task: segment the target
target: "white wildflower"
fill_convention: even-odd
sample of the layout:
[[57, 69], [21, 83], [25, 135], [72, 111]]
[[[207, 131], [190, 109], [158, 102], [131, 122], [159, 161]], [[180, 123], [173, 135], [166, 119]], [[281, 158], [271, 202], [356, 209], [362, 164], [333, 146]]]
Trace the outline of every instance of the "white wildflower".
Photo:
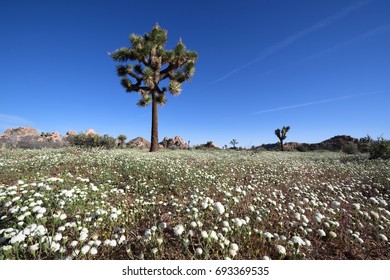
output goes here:
[[59, 250], [61, 246], [60, 245], [59, 243], [55, 242], [51, 242], [50, 247], [51, 251], [55, 252]]
[[60, 241], [62, 238], [62, 234], [60, 233], [56, 233], [53, 239], [55, 241]]
[[377, 199], [373, 197], [370, 197], [369, 200], [369, 202], [373, 204], [378, 205], [379, 203]]
[[341, 203], [337, 201], [332, 201], [331, 206], [333, 209], [339, 209], [341, 205]]
[[89, 234], [84, 231], [82, 231], [80, 235], [79, 241], [80, 240], [81, 241], [85, 241], [87, 239], [88, 235]]
[[98, 252], [96, 247], [92, 247], [89, 252], [91, 255], [96, 255], [97, 253]]
[[86, 254], [90, 251], [91, 247], [88, 245], [84, 245], [81, 249], [82, 254]]
[[176, 236], [180, 236], [184, 231], [185, 230], [183, 225], [179, 224], [178, 226], [177, 224], [174, 228], [174, 233]]
[[197, 227], [197, 223], [194, 221], [193, 220], [190, 224], [190, 225], [192, 228], [196, 228]]
[[383, 241], [387, 242], [388, 240], [388, 238], [383, 234], [379, 234], [378, 237]]
[[225, 207], [219, 202], [215, 202], [217, 203], [213, 203], [215, 204], [213, 205], [215, 210], [219, 213], [218, 214], [222, 215], [225, 211]]
[[34, 252], [39, 249], [39, 243], [35, 243], [37, 244], [30, 245], [29, 248], [30, 252]]
[[150, 229], [146, 229], [148, 230], [145, 230], [144, 235], [145, 238], [147, 239], [151, 238], [152, 234], [151, 230]]
[[231, 243], [229, 247], [229, 249], [234, 251], [238, 251], [239, 249], [238, 245], [235, 243]]
[[203, 254], [203, 249], [199, 247], [195, 250], [196, 255], [200, 255], [199, 256]]
[[286, 255], [286, 251], [285, 247], [284, 247], [281, 245], [276, 245], [276, 250], [278, 254], [283, 256]]
[[14, 244], [19, 242], [19, 243], [24, 241], [26, 237], [26, 236], [23, 232], [19, 232], [17, 235], [13, 236], [9, 242], [10, 244]]
[[213, 230], [212, 229], [209, 233], [209, 235], [210, 239], [217, 240], [218, 240], [218, 237], [215, 231]]
[[305, 243], [299, 236], [294, 236], [292, 237], [292, 241], [295, 245], [299, 246], [301, 246], [305, 245]]
[[201, 237], [205, 239], [209, 238], [208, 237], [208, 233], [207, 232], [203, 230], [202, 232], [201, 230]]
[[163, 229], [167, 228], [167, 223], [165, 222], [161, 222], [159, 225], [160, 228]]
[[374, 211], [370, 211], [370, 214], [373, 219], [378, 220], [380, 218], [379, 213], [378, 213]]
[[325, 237], [326, 235], [325, 231], [321, 229], [320, 228], [317, 232], [317, 234], [321, 237]]
[[359, 203], [353, 203], [352, 205], [352, 209], [357, 211], [360, 210], [361, 207]]
[[268, 240], [272, 239], [274, 237], [271, 233], [267, 232], [266, 231], [263, 235], [263, 237], [267, 239]]

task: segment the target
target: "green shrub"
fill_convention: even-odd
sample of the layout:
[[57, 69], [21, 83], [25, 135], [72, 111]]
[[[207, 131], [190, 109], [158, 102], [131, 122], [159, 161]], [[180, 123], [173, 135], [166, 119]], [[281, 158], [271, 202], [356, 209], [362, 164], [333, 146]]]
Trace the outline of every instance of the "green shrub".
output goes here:
[[370, 159], [379, 159], [377, 158], [386, 159], [390, 159], [390, 142], [389, 140], [385, 140], [383, 137], [379, 137], [377, 141], [373, 141], [370, 147]]
[[370, 150], [371, 145], [373, 141], [373, 139], [368, 135], [365, 137], [363, 137], [359, 139], [358, 146], [358, 150], [362, 153], [368, 153]]
[[107, 149], [112, 149], [116, 147], [117, 146], [116, 141], [116, 139], [106, 134], [104, 136], [100, 136], [99, 139], [99, 147], [103, 147]]
[[358, 147], [357, 144], [353, 143], [346, 143], [342, 145], [342, 152], [346, 153], [347, 154], [356, 154], [360, 151], [358, 151]]
[[309, 148], [308, 147], [303, 145], [298, 145], [300, 146], [297, 146], [296, 150], [300, 152], [308, 152], [309, 150]]
[[89, 134], [82, 133], [75, 136], [74, 137], [72, 143], [76, 146], [90, 148], [97, 147], [101, 147], [109, 149], [115, 148], [116, 146], [116, 142], [115, 138], [111, 137], [108, 135], [100, 136], [96, 134], [91, 135]]

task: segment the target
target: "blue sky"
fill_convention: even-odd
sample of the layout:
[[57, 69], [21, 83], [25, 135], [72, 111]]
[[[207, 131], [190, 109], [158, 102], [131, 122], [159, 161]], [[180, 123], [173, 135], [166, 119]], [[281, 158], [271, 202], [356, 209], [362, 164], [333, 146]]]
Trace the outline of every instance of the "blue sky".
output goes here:
[[314, 143], [341, 134], [362, 137], [366, 135], [390, 137], [389, 114], [390, 93], [390, 0], [352, 1], [331, 0], [321, 1], [298, 0], [184, 1], [126, 1], [122, 0], [92, 1], [66, 1], [0, 1], [0, 132], [9, 127], [29, 125], [43, 132], [75, 130], [79, 132], [92, 128], [101, 134], [119, 135], [124, 133], [130, 139], [140, 136], [150, 140], [151, 118], [151, 107], [143, 108], [135, 106], [139, 98], [137, 93], [125, 93], [115, 72], [115, 62], [106, 54], [124, 46], [129, 46], [128, 38], [131, 33], [143, 34], [151, 30], [155, 23], [168, 30], [168, 49], [173, 48], [181, 36], [186, 47], [199, 53], [195, 74], [191, 81], [184, 84], [182, 94], [177, 97], [168, 95], [168, 103], [159, 110], [159, 137], [180, 135], [194, 145], [211, 140], [222, 146], [235, 138], [240, 145], [248, 147], [277, 141], [274, 130], [286, 125], [292, 126], [286, 141]]

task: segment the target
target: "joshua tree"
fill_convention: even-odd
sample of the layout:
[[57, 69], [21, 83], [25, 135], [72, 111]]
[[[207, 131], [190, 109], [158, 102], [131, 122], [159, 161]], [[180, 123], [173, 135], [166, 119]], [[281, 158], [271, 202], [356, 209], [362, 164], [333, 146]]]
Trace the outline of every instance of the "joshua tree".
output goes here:
[[233, 147], [233, 149], [236, 149], [236, 146], [239, 142], [235, 139], [233, 139], [230, 143]]
[[[171, 50], [165, 50], [164, 47], [167, 41], [167, 31], [163, 29], [157, 23], [150, 32], [142, 36], [132, 34], [130, 37], [131, 48], [122, 47], [109, 55], [117, 62], [137, 61], [137, 64], [133, 65], [129, 64], [117, 66], [117, 73], [121, 78], [121, 83], [127, 92], [137, 92], [141, 94], [141, 98], [136, 105], [144, 107], [152, 103], [152, 115], [151, 146], [150, 151], [158, 151], [158, 105], [164, 105], [166, 102], [166, 91], [169, 90], [172, 95], [178, 95], [181, 91], [181, 84], [189, 79], [193, 75], [195, 70], [194, 66], [198, 56], [196, 52], [186, 50], [185, 46], [180, 39], [175, 48]], [[160, 82], [166, 79], [169, 79], [168, 87], [161, 87]]]
[[280, 143], [281, 151], [284, 151], [283, 140], [285, 140], [287, 136], [286, 135], [290, 128], [288, 125], [287, 127], [283, 127], [282, 130], [278, 129], [275, 130], [275, 134], [279, 139]]
[[125, 141], [127, 138], [127, 136], [122, 134], [118, 136], [118, 140], [120, 141], [120, 146], [123, 147], [125, 146]]

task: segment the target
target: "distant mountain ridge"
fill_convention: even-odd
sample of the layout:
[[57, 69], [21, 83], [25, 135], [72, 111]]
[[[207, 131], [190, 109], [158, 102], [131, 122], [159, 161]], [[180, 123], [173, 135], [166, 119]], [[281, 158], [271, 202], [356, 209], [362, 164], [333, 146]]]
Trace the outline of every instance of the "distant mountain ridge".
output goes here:
[[[284, 150], [295, 150], [300, 148], [298, 147], [302, 147], [312, 151], [315, 150], [319, 150], [338, 151], [342, 149], [343, 145], [351, 143], [358, 144], [359, 139], [346, 135], [338, 135], [323, 141], [319, 143], [313, 143], [313, 144], [293, 142], [288, 142], [284, 144]], [[278, 148], [279, 143], [272, 143], [270, 144], [264, 144], [260, 146], [268, 150], [274, 150]]]

